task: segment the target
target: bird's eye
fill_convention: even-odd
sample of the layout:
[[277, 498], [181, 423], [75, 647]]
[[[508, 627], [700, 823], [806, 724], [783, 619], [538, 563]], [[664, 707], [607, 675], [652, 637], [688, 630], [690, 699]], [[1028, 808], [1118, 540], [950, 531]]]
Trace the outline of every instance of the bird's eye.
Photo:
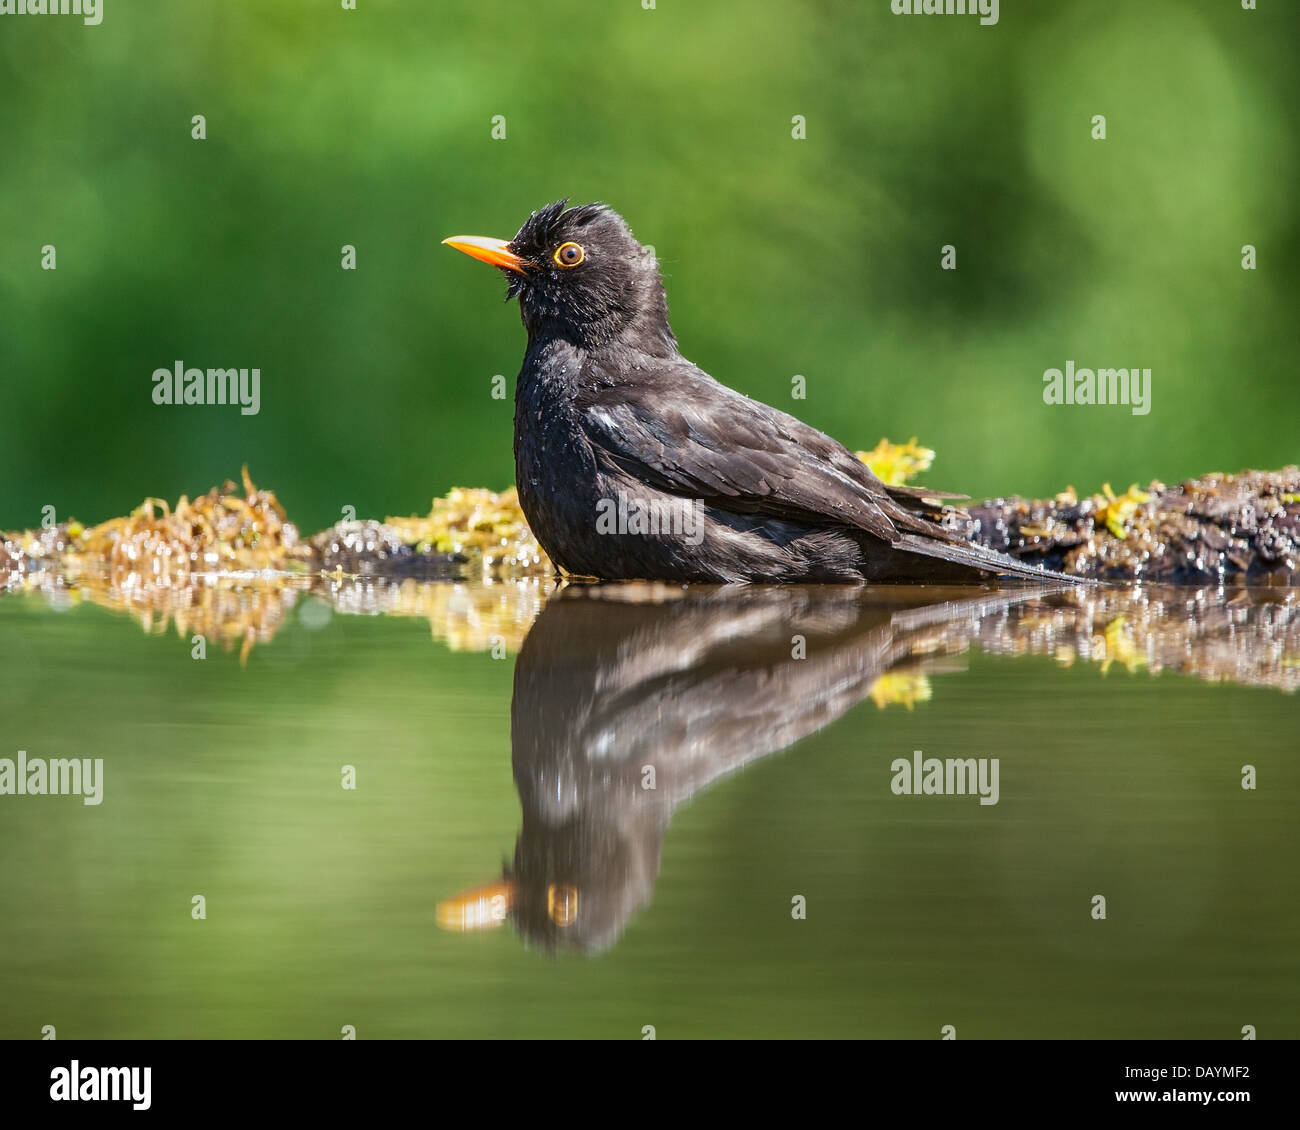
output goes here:
[[557, 249], [553, 257], [556, 264], [561, 267], [568, 268], [575, 267], [583, 262], [585, 258], [585, 250], [575, 242], [566, 242]]

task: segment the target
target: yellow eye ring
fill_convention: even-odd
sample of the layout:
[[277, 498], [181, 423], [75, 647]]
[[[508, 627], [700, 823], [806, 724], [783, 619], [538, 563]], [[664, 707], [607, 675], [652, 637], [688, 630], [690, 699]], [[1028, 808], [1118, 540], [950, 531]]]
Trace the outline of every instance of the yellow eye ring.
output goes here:
[[568, 269], [580, 265], [585, 259], [585, 251], [580, 245], [574, 242], [565, 242], [555, 251], [553, 259], [557, 266]]

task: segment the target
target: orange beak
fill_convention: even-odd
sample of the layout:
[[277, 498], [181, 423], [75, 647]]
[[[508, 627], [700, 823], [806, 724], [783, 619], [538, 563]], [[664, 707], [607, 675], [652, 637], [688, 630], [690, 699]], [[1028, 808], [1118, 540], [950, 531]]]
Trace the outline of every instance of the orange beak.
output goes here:
[[514, 894], [514, 884], [507, 880], [503, 880], [475, 888], [437, 904], [435, 918], [438, 926], [445, 930], [457, 932], [468, 932], [496, 928], [505, 923]]
[[446, 238], [443, 243], [493, 266], [521, 273], [532, 264], [518, 256], [509, 250], [509, 242], [493, 238], [463, 235]]

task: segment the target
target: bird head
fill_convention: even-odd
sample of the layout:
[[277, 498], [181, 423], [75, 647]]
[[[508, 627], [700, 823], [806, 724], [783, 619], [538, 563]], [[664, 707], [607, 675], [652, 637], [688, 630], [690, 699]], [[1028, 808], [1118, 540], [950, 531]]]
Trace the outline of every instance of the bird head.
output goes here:
[[668, 322], [666, 301], [655, 255], [637, 241], [621, 216], [601, 203], [566, 207], [568, 200], [560, 200], [532, 214], [511, 241], [475, 236], [453, 236], [442, 242], [502, 270], [508, 281], [507, 300], [518, 297], [524, 324], [532, 339], [562, 338], [588, 350], [620, 342], [660, 356], [676, 347]]

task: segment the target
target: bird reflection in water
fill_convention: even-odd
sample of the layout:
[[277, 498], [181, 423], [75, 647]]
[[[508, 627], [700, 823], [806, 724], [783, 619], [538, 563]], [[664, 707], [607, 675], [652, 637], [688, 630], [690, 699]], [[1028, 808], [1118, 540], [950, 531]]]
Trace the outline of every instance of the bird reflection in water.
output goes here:
[[524, 815], [513, 858], [502, 879], [439, 904], [438, 923], [450, 930], [478, 930], [511, 921], [530, 946], [598, 953], [613, 945], [634, 915], [651, 901], [666, 830], [678, 805], [717, 780], [828, 725], [870, 694], [882, 675], [951, 669], [984, 618], [1038, 595], [1038, 590], [874, 590], [800, 587], [663, 590], [657, 602], [627, 586], [569, 586], [546, 605], [524, 642], [516, 663], [512, 709], [513, 772]]
[[821, 729], [868, 696], [878, 705], [924, 703], [930, 696], [929, 674], [963, 669], [961, 653], [974, 649], [1002, 656], [1046, 656], [1062, 666], [1080, 664], [1262, 687], [1286, 693], [1300, 692], [1300, 588], [1093, 587], [1073, 590], [879, 587], [564, 585], [553, 591], [534, 582], [475, 586], [325, 577], [230, 577], [185, 586], [124, 588], [45, 572], [25, 577], [17, 597], [65, 609], [88, 602], [131, 614], [150, 634], [204, 635], [247, 653], [255, 639], [268, 647], [295, 616], [318, 629], [334, 615], [408, 618], [426, 623], [435, 641], [457, 651], [518, 650], [512, 712], [514, 773], [524, 815], [514, 860], [495, 881], [439, 904], [438, 921], [448, 930], [479, 930], [512, 921], [530, 945], [595, 952], [608, 948], [651, 896], [665, 830], [679, 803], [714, 780]]
[[1080, 662], [1154, 672], [1170, 669], [1208, 681], [1257, 685], [1290, 693], [1300, 690], [1300, 590], [1222, 590], [1164, 587], [1091, 590], [786, 587], [675, 588], [668, 586], [569, 585], [551, 596], [524, 640], [516, 664], [512, 711], [513, 772], [524, 816], [513, 859], [499, 880], [439, 904], [438, 923], [449, 930], [477, 930], [511, 921], [528, 945], [598, 954], [612, 946], [653, 893], [665, 832], [678, 805], [723, 776], [822, 729], [869, 695], [878, 705], [927, 699], [927, 675], [964, 669], [962, 653], [974, 648], [996, 655], [1050, 655], [1064, 667]]

